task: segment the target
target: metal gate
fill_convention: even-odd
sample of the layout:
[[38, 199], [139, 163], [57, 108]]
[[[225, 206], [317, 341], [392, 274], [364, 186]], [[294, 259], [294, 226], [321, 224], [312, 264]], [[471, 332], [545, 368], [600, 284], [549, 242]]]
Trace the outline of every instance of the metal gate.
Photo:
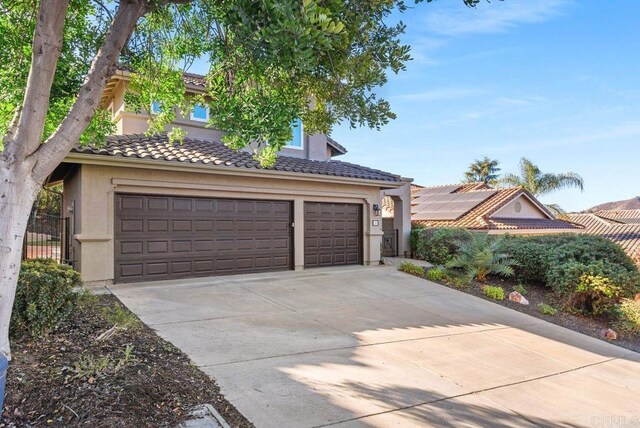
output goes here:
[[66, 263], [69, 258], [69, 239], [67, 231], [69, 230], [69, 219], [58, 215], [41, 213], [36, 210], [33, 210], [28, 220], [25, 237], [23, 241], [22, 256], [23, 260], [43, 258], [51, 259], [55, 260], [59, 263]]

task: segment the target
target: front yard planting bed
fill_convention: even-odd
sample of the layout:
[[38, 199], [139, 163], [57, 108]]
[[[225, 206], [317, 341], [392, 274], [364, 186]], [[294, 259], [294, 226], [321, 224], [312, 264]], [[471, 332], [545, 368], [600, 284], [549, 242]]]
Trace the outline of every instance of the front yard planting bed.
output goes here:
[[[442, 281], [431, 281], [450, 288], [476, 296], [483, 299], [561, 326], [602, 340], [602, 331], [611, 328], [615, 329], [607, 319], [589, 317], [576, 313], [571, 313], [561, 310], [563, 303], [548, 288], [541, 285], [525, 285], [526, 293], [524, 297], [529, 301], [529, 305], [525, 305], [509, 300], [507, 296], [517, 285], [514, 281], [493, 277], [485, 284], [474, 281], [465, 286], [455, 285]], [[618, 338], [613, 341], [606, 341], [617, 345], [640, 353], [640, 334], [627, 333], [618, 331]], [[502, 287], [504, 291], [505, 299], [501, 300], [492, 299], [483, 293], [483, 285]], [[547, 304], [559, 310], [555, 315], [545, 315], [540, 312], [537, 306], [542, 303]], [[412, 274], [426, 280], [424, 275]]]
[[4, 412], [0, 427], [46, 426], [51, 427], [174, 427], [186, 418], [193, 406], [209, 403], [234, 427], [249, 427], [253, 426], [221, 395], [217, 384], [192, 364], [186, 355], [158, 336], [123, 307], [113, 295], [84, 297], [70, 320], [65, 321], [45, 337], [16, 339], [12, 343], [13, 358], [9, 368]]

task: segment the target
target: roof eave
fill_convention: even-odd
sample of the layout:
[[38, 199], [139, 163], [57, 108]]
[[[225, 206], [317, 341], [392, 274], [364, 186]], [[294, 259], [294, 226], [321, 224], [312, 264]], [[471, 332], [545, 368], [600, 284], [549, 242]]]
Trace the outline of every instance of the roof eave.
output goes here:
[[391, 181], [335, 176], [331, 175], [302, 173], [272, 170], [234, 167], [209, 164], [173, 161], [168, 161], [96, 154], [71, 152], [67, 156], [63, 162], [80, 164], [138, 168], [145, 169], [157, 169], [161, 167], [163, 171], [193, 172], [215, 174], [250, 177], [263, 177], [301, 181], [326, 182], [374, 187], [385, 189], [399, 188], [406, 183], [402, 181]]

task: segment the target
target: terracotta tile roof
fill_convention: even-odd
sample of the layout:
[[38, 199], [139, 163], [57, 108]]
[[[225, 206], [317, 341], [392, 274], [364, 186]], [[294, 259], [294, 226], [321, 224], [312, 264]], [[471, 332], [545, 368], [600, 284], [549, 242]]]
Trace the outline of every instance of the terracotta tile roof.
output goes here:
[[582, 228], [572, 223], [556, 219], [517, 218], [507, 218], [493, 217], [486, 220], [490, 225], [489, 229], [510, 230], [541, 229], [560, 229], [564, 230], [571, 229], [582, 229]]
[[[183, 143], [170, 144], [165, 134], [150, 136], [138, 134], [107, 137], [106, 145], [98, 147], [76, 147], [72, 151], [76, 153], [144, 159], [151, 161], [178, 162], [188, 164], [200, 164], [209, 165], [213, 168], [240, 168], [263, 169], [250, 153], [231, 149], [219, 142], [185, 138]], [[333, 176], [389, 182], [402, 182], [401, 177], [390, 173], [350, 163], [332, 160], [326, 161], [316, 161], [285, 156], [279, 156], [274, 166], [265, 169], [287, 172]]]
[[594, 213], [600, 217], [612, 220], [615, 220], [622, 223], [640, 224], [640, 209], [634, 209], [630, 210], [601, 210]]
[[588, 213], [582, 213], [578, 214], [569, 214], [570, 221], [585, 226], [585, 233], [602, 236], [611, 240], [619, 244], [632, 259], [637, 264], [640, 266], [640, 224], [623, 224], [600, 217], [598, 214]]
[[196, 86], [203, 87], [203, 89], [206, 85], [206, 83], [205, 76], [197, 74], [185, 72], [183, 74], [183, 79], [186, 84]]
[[[522, 219], [490, 218], [490, 216], [519, 196], [524, 195], [535, 201], [534, 197], [521, 187], [508, 187], [510, 188], [491, 189], [495, 192], [455, 220], [422, 220], [412, 221], [413, 226], [428, 227], [426, 228], [451, 227], [480, 230], [511, 230], [532, 229], [575, 230], [582, 229], [582, 226], [556, 219], [549, 211], [540, 204], [540, 208], [549, 215], [549, 219]], [[458, 193], [472, 193], [479, 192], [486, 193], [489, 187], [485, 185], [463, 185], [452, 191]], [[438, 186], [439, 189], [447, 186]]]

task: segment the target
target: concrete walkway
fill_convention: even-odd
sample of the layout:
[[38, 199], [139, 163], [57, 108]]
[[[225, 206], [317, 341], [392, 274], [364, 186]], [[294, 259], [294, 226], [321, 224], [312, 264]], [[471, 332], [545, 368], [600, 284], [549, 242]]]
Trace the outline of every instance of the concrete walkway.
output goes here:
[[502, 426], [637, 426], [640, 422], [640, 355], [477, 298], [396, 271], [393, 267], [353, 267], [140, 284], [112, 286], [111, 290], [160, 335], [186, 352], [201, 369], [216, 379], [227, 399], [258, 427], [300, 427], [329, 426], [349, 427]]

